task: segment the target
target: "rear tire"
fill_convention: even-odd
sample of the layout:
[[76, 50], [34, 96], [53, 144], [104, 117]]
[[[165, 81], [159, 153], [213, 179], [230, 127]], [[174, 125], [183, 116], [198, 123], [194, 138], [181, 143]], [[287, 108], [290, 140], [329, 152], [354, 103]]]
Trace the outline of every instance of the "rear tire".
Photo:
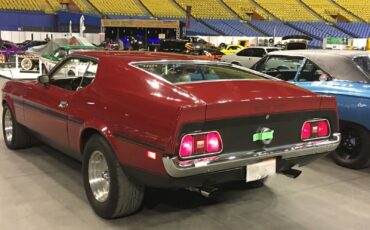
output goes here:
[[124, 173], [121, 166], [117, 160], [115, 154], [106, 140], [101, 136], [95, 133], [87, 142], [84, 149], [83, 164], [82, 169], [85, 191], [88, 199], [94, 211], [101, 217], [106, 219], [110, 219], [129, 215], [137, 211], [142, 205], [144, 194], [144, 186], [140, 185], [136, 183]]
[[25, 127], [18, 123], [15, 118], [14, 114], [11, 110], [7, 104], [5, 104], [3, 108], [2, 125], [4, 141], [6, 145], [9, 149], [19, 149], [28, 147], [32, 144], [32, 140], [30, 135]]
[[347, 168], [356, 169], [360, 169], [368, 166], [370, 158], [370, 135], [369, 131], [362, 127], [358, 125], [350, 123], [342, 123], [341, 126], [342, 139], [340, 145], [335, 152], [332, 153], [332, 157], [337, 164]]

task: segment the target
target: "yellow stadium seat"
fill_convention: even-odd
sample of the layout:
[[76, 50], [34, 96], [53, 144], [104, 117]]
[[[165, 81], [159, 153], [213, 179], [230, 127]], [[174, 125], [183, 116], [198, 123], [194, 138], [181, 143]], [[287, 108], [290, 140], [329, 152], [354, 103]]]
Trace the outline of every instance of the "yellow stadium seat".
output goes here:
[[185, 12], [177, 7], [176, 7], [174, 2], [171, 0], [141, 0], [141, 1], [148, 10], [156, 17], [171, 17], [178, 18], [185, 17]]
[[319, 21], [320, 19], [313, 14], [302, 5], [295, 0], [256, 0], [257, 3], [262, 7], [278, 18], [283, 21]]
[[177, 0], [175, 1], [185, 9], [187, 5], [188, 6], [192, 6], [192, 15], [199, 18], [218, 19], [233, 19], [233, 16], [222, 6], [218, 0]]
[[341, 16], [352, 22], [357, 20], [347, 12], [334, 4], [331, 1], [327, 0], [302, 0], [303, 4], [304, 3], [313, 10], [321, 16], [327, 21], [332, 22], [337, 22], [336, 17]]
[[335, 0], [335, 2], [343, 7], [349, 11], [362, 19], [367, 22], [370, 23], [370, 1], [368, 0]]
[[255, 13], [261, 16], [263, 20], [264, 19], [268, 19], [269, 16], [264, 11], [260, 9], [260, 7], [251, 0], [223, 0], [225, 4], [226, 4], [243, 19], [249, 19], [249, 18], [248, 14], [252, 14]]
[[136, 16], [140, 16], [144, 15], [144, 14], [140, 8], [136, 3], [135, 0], [90, 0], [90, 3], [94, 5], [101, 13], [109, 15], [125, 15]]

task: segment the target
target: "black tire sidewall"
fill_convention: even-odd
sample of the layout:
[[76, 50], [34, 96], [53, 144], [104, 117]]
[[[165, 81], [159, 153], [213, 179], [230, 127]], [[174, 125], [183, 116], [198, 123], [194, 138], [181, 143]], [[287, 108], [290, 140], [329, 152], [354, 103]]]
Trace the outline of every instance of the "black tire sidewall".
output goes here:
[[[94, 211], [100, 216], [104, 218], [111, 218], [114, 214], [117, 207], [117, 202], [119, 194], [119, 191], [116, 168], [116, 159], [113, 151], [110, 146], [104, 138], [99, 135], [94, 135], [87, 143], [84, 151], [82, 172], [83, 176], [83, 180], [86, 194], [89, 201]], [[88, 174], [88, 170], [89, 160], [92, 154], [96, 150], [102, 152], [107, 162], [110, 175], [110, 185], [108, 199], [104, 202], [100, 202], [96, 200], [91, 189], [89, 182]]]
[[359, 154], [356, 158], [350, 159], [344, 159], [341, 155], [337, 153], [338, 149], [332, 153], [332, 157], [338, 165], [340, 165], [349, 168], [356, 169], [360, 169], [366, 167], [369, 161], [370, 157], [370, 135], [369, 131], [362, 127], [354, 124], [341, 124], [342, 130], [351, 129], [355, 131], [360, 138], [361, 143], [362, 145]]

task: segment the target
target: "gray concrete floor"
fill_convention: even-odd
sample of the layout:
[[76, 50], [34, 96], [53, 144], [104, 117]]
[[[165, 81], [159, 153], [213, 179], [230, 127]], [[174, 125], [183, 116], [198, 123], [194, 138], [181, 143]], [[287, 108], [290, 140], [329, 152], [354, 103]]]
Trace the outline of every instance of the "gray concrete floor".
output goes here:
[[[356, 171], [343, 168], [336, 165], [328, 158], [321, 159], [304, 168], [301, 176], [295, 180], [279, 175], [269, 179], [265, 186], [253, 189], [242, 186], [229, 186], [225, 188], [213, 199], [206, 199], [196, 194], [183, 190], [174, 191], [153, 189], [147, 191], [143, 209], [137, 214], [124, 218], [108, 221], [99, 218], [92, 211], [84, 194], [80, 172], [81, 164], [45, 146], [40, 146], [18, 151], [8, 150], [3, 143], [3, 138], [1, 134], [0, 141], [0, 230], [57, 229], [137, 229], [243, 229], [370, 229], [370, 169]], [[0, 86], [4, 83], [0, 79]]]

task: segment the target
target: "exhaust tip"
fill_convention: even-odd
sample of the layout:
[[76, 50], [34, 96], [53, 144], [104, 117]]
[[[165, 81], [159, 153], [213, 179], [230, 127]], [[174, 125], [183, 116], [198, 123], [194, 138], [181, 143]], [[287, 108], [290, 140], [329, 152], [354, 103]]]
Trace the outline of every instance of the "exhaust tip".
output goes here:
[[294, 179], [301, 175], [302, 171], [296, 169], [290, 168], [290, 169], [283, 171], [282, 174], [284, 174], [284, 175]]

